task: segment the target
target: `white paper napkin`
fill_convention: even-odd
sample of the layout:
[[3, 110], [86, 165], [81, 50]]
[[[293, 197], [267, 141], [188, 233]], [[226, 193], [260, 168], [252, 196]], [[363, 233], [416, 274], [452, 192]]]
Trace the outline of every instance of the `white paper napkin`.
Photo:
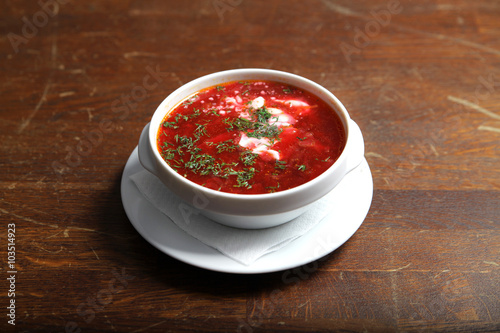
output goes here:
[[[335, 191], [333, 191], [312, 205], [309, 210], [297, 218], [280, 226], [264, 229], [251, 230], [228, 227], [215, 222], [200, 214], [195, 208], [188, 205], [164, 186], [158, 178], [147, 171], [142, 170], [130, 177], [147, 200], [163, 213], [180, 228], [203, 243], [216, 249], [223, 254], [244, 265], [250, 265], [259, 258], [266, 254], [276, 251], [306, 233], [325, 218], [331, 209], [331, 198]], [[186, 207], [189, 207], [188, 218], [186, 220]], [[167, 219], [164, 223], [170, 223]]]

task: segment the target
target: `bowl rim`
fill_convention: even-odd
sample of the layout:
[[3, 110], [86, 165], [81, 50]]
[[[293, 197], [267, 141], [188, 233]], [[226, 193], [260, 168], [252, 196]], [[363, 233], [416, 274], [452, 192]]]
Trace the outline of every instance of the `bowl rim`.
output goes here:
[[[259, 201], [265, 199], [278, 199], [299, 193], [322, 182], [326, 179], [340, 167], [346, 159], [348, 154], [346, 150], [349, 143], [349, 120], [351, 119], [345, 107], [335, 95], [324, 87], [313, 81], [299, 75], [277, 70], [260, 68], [242, 68], [220, 71], [202, 76], [184, 84], [169, 94], [160, 104], [156, 109], [152, 116], [148, 136], [150, 147], [156, 160], [158, 167], [158, 161], [160, 166], [179, 181], [187, 186], [192, 188], [195, 192], [204, 194], [208, 198], [218, 197], [223, 199]], [[159, 125], [166, 115], [187, 97], [192, 94], [181, 94], [188, 89], [204, 83], [197, 91], [222, 83], [227, 82], [237, 81], [238, 78], [227, 80], [217, 81], [217, 79], [228, 76], [236, 76], [249, 75], [255, 76], [262, 75], [274, 78], [257, 78], [252, 80], [266, 80], [292, 84], [311, 93], [312, 93], [323, 100], [332, 107], [339, 117], [344, 127], [346, 139], [343, 149], [338, 159], [329, 168], [319, 175], [305, 183], [289, 189], [270, 193], [254, 194], [231, 193], [208, 188], [198, 184], [177, 173], [161, 156], [157, 148], [157, 138]], [[179, 95], [181, 96], [173, 107], [167, 108], [165, 106]], [[322, 96], [318, 96], [318, 91], [329, 98], [327, 100]], [[307, 85], [309, 89], [301, 86]], [[239, 80], [251, 80], [239, 78]]]

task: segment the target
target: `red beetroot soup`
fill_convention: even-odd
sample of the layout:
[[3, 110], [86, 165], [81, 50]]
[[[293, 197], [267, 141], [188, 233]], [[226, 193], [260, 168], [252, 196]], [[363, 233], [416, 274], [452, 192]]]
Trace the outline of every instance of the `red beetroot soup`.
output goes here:
[[328, 104], [313, 94], [299, 88], [282, 83], [270, 81], [240, 81], [222, 84], [202, 90], [187, 98], [166, 115], [159, 129], [157, 143], [159, 152], [165, 161], [181, 175], [198, 184], [216, 190], [233, 193], [248, 194], [260, 194], [286, 190], [301, 185], [318, 176], [325, 171], [337, 160], [345, 146], [346, 136], [340, 118]]

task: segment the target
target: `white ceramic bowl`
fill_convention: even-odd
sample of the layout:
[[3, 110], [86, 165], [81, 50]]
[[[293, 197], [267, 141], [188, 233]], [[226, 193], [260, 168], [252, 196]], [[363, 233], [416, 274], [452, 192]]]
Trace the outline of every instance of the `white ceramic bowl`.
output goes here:
[[[155, 175], [173, 192], [204, 215], [224, 225], [240, 228], [253, 229], [272, 227], [285, 223], [305, 212], [310, 205], [331, 191], [342, 179], [349, 172], [359, 165], [364, 157], [364, 144], [361, 132], [356, 123], [350, 119], [347, 111], [340, 101], [329, 91], [312, 81], [296, 75], [279, 71], [264, 69], [235, 69], [216, 73], [201, 77], [182, 86], [168, 96], [159, 106], [153, 115], [150, 123], [146, 125], [141, 135], [138, 146], [140, 163], [149, 171]], [[332, 166], [319, 176], [302, 185], [283, 191], [264, 194], [233, 194], [209, 189], [190, 181], [173, 170], [162, 158], [156, 146], [158, 130], [165, 116], [179, 103], [187, 97], [202, 89], [226, 82], [242, 80], [261, 80], [276, 81], [292, 85], [307, 90], [327, 102], [338, 114], [343, 124], [347, 137], [346, 146], [338, 159]]]

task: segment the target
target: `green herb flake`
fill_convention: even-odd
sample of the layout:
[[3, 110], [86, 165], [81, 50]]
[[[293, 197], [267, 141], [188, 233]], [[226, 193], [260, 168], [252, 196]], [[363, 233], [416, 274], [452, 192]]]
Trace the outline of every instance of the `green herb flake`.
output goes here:
[[164, 148], [162, 151], [161, 156], [162, 154], [163, 159], [167, 160], [171, 160], [175, 158], [176, 149], [170, 148]]
[[242, 171], [236, 172], [238, 184], [233, 186], [236, 187], [241, 187], [252, 188], [252, 186], [248, 181], [252, 179], [254, 177], [255, 173], [255, 168], [246, 168]]
[[269, 190], [269, 193], [273, 193], [277, 191], [280, 187], [280, 185], [278, 181], [277, 186], [270, 186], [265, 188]]
[[176, 129], [180, 127], [178, 126], [177, 125], [177, 121], [170, 122], [166, 121], [164, 121], [163, 124], [164, 127], [169, 128]]
[[201, 113], [200, 109], [193, 109], [193, 113], [187, 117], [184, 117], [185, 120], [189, 120], [187, 119], [198, 117]]
[[198, 95], [195, 95], [189, 98], [185, 101], [182, 103], [184, 107], [186, 107], [194, 103], [194, 101], [196, 101], [198, 97]]
[[234, 151], [237, 147], [237, 146], [233, 144], [234, 139], [230, 139], [223, 142], [221, 142], [216, 146], [217, 150], [217, 153], [228, 152], [230, 152]]
[[208, 171], [214, 166], [215, 158], [208, 154], [192, 154], [190, 160], [184, 164], [185, 168], [195, 173], [208, 174]]
[[286, 161], [283, 161], [277, 160], [275, 164], [275, 169], [283, 170], [287, 167], [286, 165]]
[[251, 150], [247, 150], [240, 154], [240, 159], [243, 163], [243, 164], [247, 166], [252, 165], [254, 164], [256, 159], [259, 155], [250, 151]]
[[234, 122], [228, 118], [223, 118], [222, 121], [227, 125], [229, 126], [226, 127], [227, 131], [232, 131], [234, 128]]
[[268, 121], [272, 116], [272, 115], [265, 106], [263, 106], [255, 111], [254, 114], [255, 114], [257, 118], [256, 121], [262, 123], [267, 123]]
[[194, 131], [194, 135], [196, 139], [200, 139], [198, 138], [204, 135], [207, 135], [206, 128], [206, 124], [200, 124], [196, 123], [196, 129]]

